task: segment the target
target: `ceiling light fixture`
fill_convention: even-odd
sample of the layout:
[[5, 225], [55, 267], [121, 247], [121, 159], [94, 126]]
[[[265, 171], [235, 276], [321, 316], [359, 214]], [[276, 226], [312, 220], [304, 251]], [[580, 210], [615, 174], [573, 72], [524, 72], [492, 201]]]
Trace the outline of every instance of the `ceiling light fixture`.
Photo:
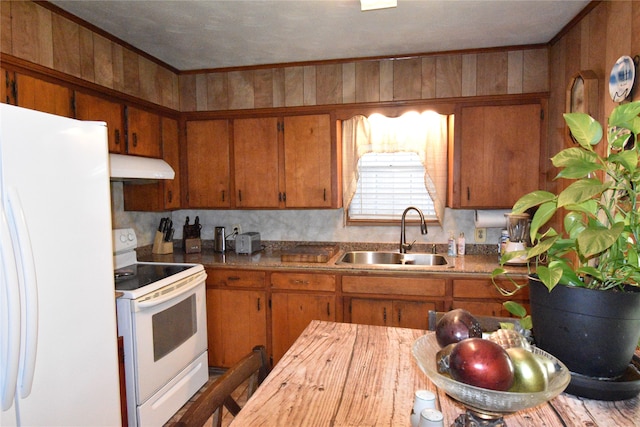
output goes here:
[[397, 7], [397, 0], [360, 0], [361, 6], [361, 11], [365, 11]]

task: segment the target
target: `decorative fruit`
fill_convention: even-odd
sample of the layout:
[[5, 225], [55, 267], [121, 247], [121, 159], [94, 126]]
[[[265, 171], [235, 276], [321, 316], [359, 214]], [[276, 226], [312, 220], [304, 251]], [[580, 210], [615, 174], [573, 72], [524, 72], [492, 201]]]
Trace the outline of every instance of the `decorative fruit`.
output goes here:
[[437, 341], [440, 347], [444, 347], [450, 344], [459, 342], [467, 338], [482, 337], [482, 329], [477, 319], [467, 311], [463, 309], [454, 309], [444, 314], [441, 319], [437, 322], [435, 331]]
[[514, 380], [514, 365], [506, 351], [499, 345], [489, 340], [480, 338], [470, 338], [459, 342], [452, 350], [449, 357], [449, 372], [453, 379], [474, 386], [501, 391], [507, 391], [512, 387]]
[[458, 343], [452, 343], [440, 349], [436, 354], [436, 364], [438, 372], [442, 374], [449, 375], [449, 358], [450, 354], [453, 349]]
[[523, 348], [513, 348], [505, 349], [514, 365], [514, 382], [509, 391], [516, 392], [537, 392], [545, 390], [548, 385], [548, 373], [546, 368], [535, 354]]
[[520, 347], [529, 350], [531, 347], [529, 343], [524, 336], [515, 330], [511, 329], [499, 329], [489, 335], [488, 339], [500, 345], [507, 350], [507, 348]]

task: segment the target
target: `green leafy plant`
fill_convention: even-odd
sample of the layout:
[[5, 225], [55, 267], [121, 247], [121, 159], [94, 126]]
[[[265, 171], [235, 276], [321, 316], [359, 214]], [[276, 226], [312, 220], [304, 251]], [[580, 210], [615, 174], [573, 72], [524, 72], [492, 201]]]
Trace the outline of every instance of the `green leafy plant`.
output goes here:
[[[510, 259], [524, 254], [540, 280], [551, 290], [557, 285], [580, 286], [594, 289], [623, 291], [625, 286], [640, 286], [639, 244], [640, 240], [640, 142], [637, 137], [640, 132], [640, 101], [617, 105], [610, 115], [606, 135], [601, 124], [587, 114], [579, 113], [564, 114], [564, 118], [577, 145], [562, 150], [551, 159], [554, 166], [560, 169], [556, 179], [565, 179], [573, 181], [557, 194], [540, 190], [524, 195], [513, 206], [513, 213], [521, 213], [536, 208], [531, 221], [530, 234], [532, 246], [523, 251], [505, 254], [500, 261], [502, 265]], [[513, 289], [506, 289], [494, 281], [497, 276], [508, 276], [504, 267], [493, 270], [494, 284], [503, 295], [512, 295], [525, 286], [510, 279]], [[547, 226], [556, 213], [563, 214], [563, 231]], [[605, 137], [607, 146], [596, 148]]]

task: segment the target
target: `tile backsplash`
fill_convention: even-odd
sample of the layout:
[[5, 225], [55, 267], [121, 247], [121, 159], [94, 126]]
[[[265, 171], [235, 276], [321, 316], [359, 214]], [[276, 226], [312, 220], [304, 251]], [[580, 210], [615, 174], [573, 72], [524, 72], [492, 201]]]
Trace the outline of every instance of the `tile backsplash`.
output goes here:
[[[111, 182], [113, 228], [134, 228], [138, 237], [139, 246], [152, 244], [154, 235], [161, 218], [169, 216], [173, 220], [175, 231], [174, 239], [182, 239], [182, 228], [188, 216], [192, 224], [197, 215], [202, 225], [202, 240], [212, 240], [215, 226], [224, 226], [229, 234], [234, 224], [240, 224], [243, 232], [255, 231], [260, 232], [262, 240], [283, 241], [354, 242], [370, 242], [399, 243], [400, 226], [345, 226], [342, 209], [296, 210], [182, 210], [167, 212], [136, 212], [124, 211], [122, 182]], [[451, 230], [457, 236], [464, 231], [467, 244], [474, 244], [474, 211], [446, 209], [443, 226], [434, 224], [428, 226], [428, 235], [421, 235], [418, 225], [407, 225], [407, 240], [419, 243], [446, 243]], [[488, 227], [486, 245], [497, 245], [501, 229]]]

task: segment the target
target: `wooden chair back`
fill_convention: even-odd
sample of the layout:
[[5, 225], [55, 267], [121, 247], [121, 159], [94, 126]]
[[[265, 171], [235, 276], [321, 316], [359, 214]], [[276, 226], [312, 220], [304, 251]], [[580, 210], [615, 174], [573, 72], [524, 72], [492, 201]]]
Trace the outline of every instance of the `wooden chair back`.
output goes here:
[[240, 385], [249, 379], [247, 398], [251, 396], [269, 373], [269, 367], [264, 346], [255, 346], [253, 351], [228, 370], [215, 381], [205, 388], [197, 399], [177, 421], [171, 427], [201, 427], [220, 408], [216, 422], [220, 427], [222, 416], [222, 406], [226, 407], [232, 415], [236, 416], [241, 409], [239, 405], [231, 395]]

